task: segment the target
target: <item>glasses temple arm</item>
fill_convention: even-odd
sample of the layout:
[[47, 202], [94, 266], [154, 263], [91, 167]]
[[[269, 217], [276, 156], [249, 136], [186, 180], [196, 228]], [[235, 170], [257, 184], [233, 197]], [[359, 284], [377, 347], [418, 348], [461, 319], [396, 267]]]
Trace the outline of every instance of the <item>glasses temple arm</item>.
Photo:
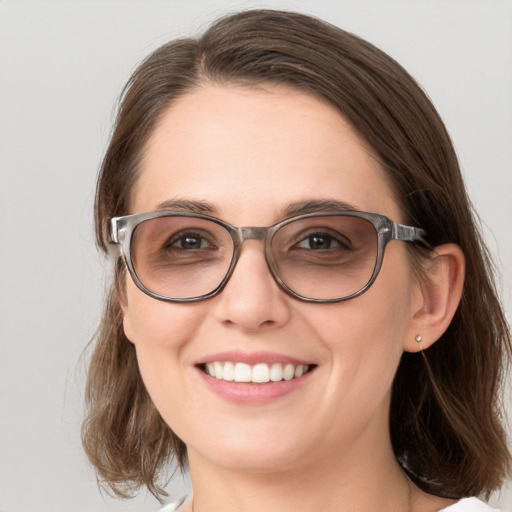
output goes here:
[[415, 242], [416, 241], [420, 241], [426, 244], [425, 235], [426, 237], [426, 231], [420, 228], [409, 226], [395, 222], [393, 222], [392, 227], [392, 238], [398, 240]]
[[115, 217], [110, 220], [110, 222], [108, 228], [108, 239], [110, 244], [119, 244], [119, 240], [118, 233], [119, 232], [118, 225], [118, 219], [119, 218]]

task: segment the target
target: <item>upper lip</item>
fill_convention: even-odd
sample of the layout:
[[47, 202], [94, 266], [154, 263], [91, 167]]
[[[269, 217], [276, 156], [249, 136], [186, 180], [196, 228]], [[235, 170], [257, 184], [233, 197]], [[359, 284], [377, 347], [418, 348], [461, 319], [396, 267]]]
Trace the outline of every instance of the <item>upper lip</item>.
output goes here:
[[202, 365], [215, 362], [216, 361], [231, 362], [235, 363], [239, 362], [251, 365], [255, 365], [259, 363], [264, 363], [271, 364], [275, 363], [299, 365], [302, 364], [314, 364], [310, 361], [301, 359], [282, 354], [265, 351], [252, 352], [234, 351], [224, 351], [207, 355], [196, 361], [196, 365]]

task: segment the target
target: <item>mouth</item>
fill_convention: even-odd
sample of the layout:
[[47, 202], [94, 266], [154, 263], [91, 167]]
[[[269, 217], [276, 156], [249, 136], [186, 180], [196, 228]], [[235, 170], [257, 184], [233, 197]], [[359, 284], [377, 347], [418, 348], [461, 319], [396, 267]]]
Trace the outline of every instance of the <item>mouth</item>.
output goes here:
[[210, 377], [228, 382], [264, 384], [274, 382], [289, 381], [301, 378], [306, 374], [311, 372], [316, 366], [308, 364], [276, 363], [269, 364], [265, 363], [259, 363], [252, 365], [242, 362], [220, 361], [215, 361], [198, 365], [201, 371], [205, 374]]

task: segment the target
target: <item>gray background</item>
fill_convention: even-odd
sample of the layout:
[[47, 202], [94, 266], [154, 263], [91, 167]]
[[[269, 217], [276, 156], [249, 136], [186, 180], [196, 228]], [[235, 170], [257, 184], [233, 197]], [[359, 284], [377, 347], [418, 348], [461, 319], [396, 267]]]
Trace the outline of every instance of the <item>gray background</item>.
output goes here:
[[[399, 60], [426, 89], [443, 116], [452, 135], [463, 166], [469, 191], [483, 219], [485, 235], [503, 273], [502, 293], [510, 318], [512, 291], [512, 45], [512, 2], [503, 0], [352, 0], [253, 1], [46, 1], [0, 0], [0, 421], [0, 512], [43, 511], [157, 510], [158, 502], [143, 495], [133, 502], [118, 502], [98, 493], [93, 473], [81, 452], [79, 435], [84, 375], [82, 353], [97, 324], [104, 287], [103, 260], [95, 253], [91, 216], [95, 175], [109, 134], [115, 100], [134, 66], [149, 52], [170, 38], [198, 33], [218, 15], [249, 6], [273, 6], [316, 14], [371, 41]], [[492, 499], [512, 511], [512, 495], [506, 491]], [[180, 495], [183, 481], [177, 481], [172, 493]]]

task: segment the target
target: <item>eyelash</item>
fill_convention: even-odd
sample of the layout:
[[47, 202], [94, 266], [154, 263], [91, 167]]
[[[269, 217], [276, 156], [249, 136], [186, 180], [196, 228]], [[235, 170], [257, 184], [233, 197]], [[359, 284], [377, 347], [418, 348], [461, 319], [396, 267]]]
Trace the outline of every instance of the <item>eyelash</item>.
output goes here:
[[[202, 246], [202, 242], [207, 242], [208, 246], [212, 246], [211, 242], [202, 234], [198, 232], [188, 231], [182, 231], [172, 236], [164, 245], [164, 248], [167, 249], [175, 247], [175, 244], [181, 242], [182, 244], [184, 240], [188, 238], [193, 238], [199, 240]], [[182, 250], [188, 249], [183, 246], [179, 248]], [[199, 249], [203, 249], [205, 248], [200, 246]]]
[[[331, 243], [334, 242], [338, 245], [338, 248], [346, 249], [348, 250], [352, 248], [352, 245], [349, 240], [345, 237], [338, 234], [338, 236], [325, 231], [311, 231], [313, 232], [305, 233], [300, 235], [300, 240], [291, 246], [294, 247], [300, 248], [299, 246], [306, 241], [308, 241], [313, 237], [328, 238]], [[328, 249], [333, 249], [332, 247], [328, 247]], [[312, 250], [311, 246], [309, 249]]]

